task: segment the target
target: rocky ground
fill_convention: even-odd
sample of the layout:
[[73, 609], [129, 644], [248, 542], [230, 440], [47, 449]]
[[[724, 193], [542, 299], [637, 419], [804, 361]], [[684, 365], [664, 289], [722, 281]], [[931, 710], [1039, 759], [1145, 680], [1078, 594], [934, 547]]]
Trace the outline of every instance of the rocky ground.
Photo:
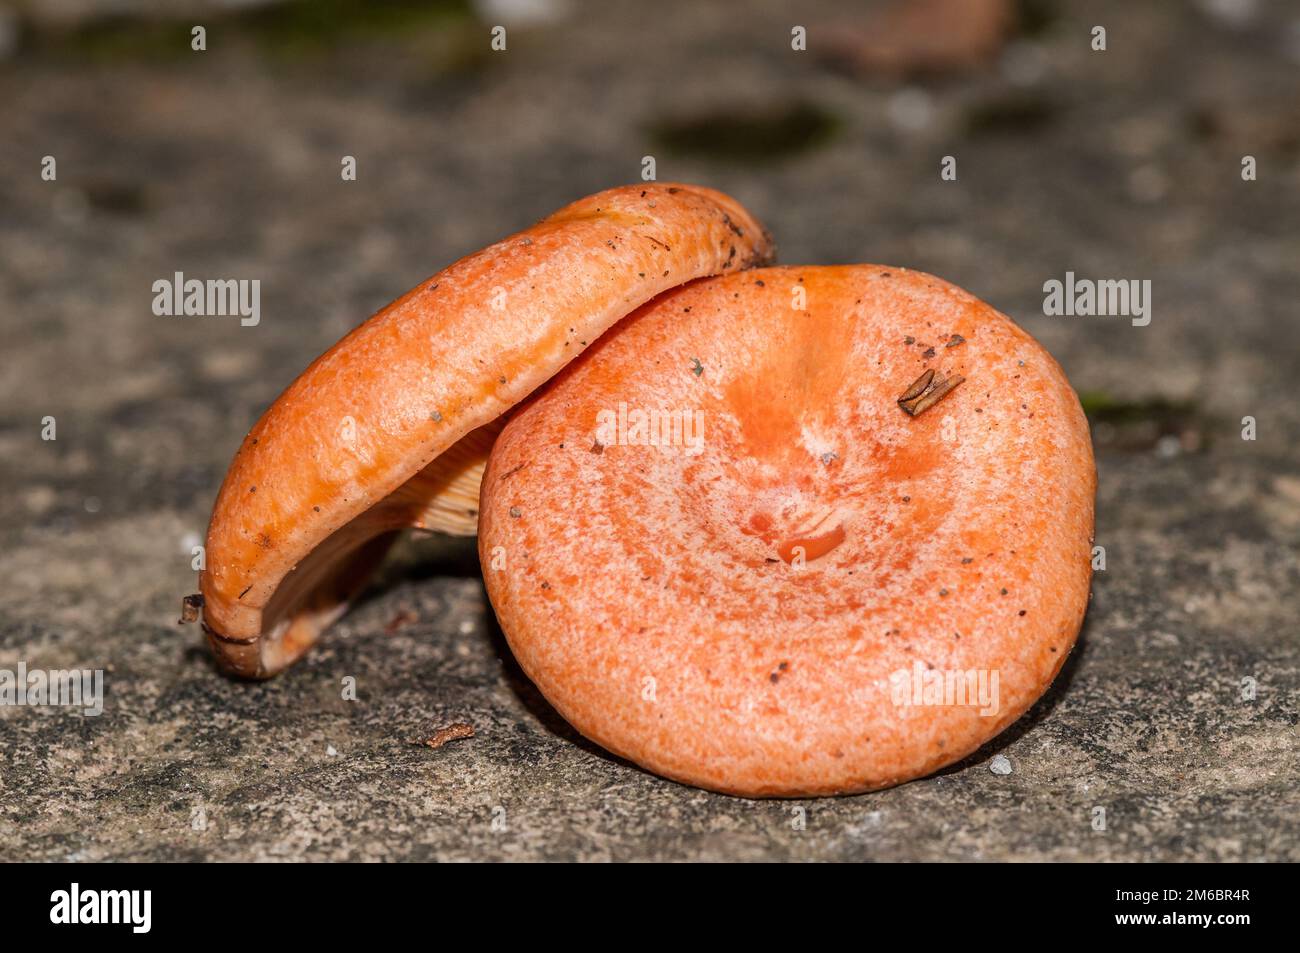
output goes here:
[[[333, 20], [290, 4], [236, 16], [204, 9], [186, 22], [50, 20], [21, 5], [0, 17], [0, 335], [0, 668], [105, 668], [104, 714], [0, 706], [0, 859], [395, 859], [1300, 860], [1298, 558], [1300, 539], [1300, 322], [1300, 21], [1286, 3], [1020, 5], [1019, 28], [997, 42], [990, 62], [954, 72], [941, 62], [884, 67], [849, 41], [875, 13], [845, 6], [754, 4], [743, 18], [684, 2], [605, 3], [516, 25], [502, 3], [357, 19], [353, 3], [325, 3]], [[345, 330], [434, 270], [580, 195], [640, 177], [644, 155], [656, 156], [658, 178], [705, 182], [737, 195], [777, 233], [785, 263], [873, 261], [926, 269], [965, 287], [1015, 317], [1059, 358], [1092, 415], [1100, 475], [1097, 540], [1107, 554], [1080, 643], [1052, 690], [1021, 722], [965, 762], [929, 779], [871, 795], [811, 801], [746, 801], [684, 788], [609, 757], [571, 731], [518, 670], [487, 606], [472, 544], [411, 543], [372, 593], [301, 665], [265, 684], [238, 683], [216, 673], [195, 629], [176, 626], [180, 597], [196, 587], [189, 560], [237, 442], [281, 387]], [[151, 284], [174, 273], [261, 279], [261, 322], [154, 316]], [[1151, 279], [1152, 322], [1043, 315], [1043, 282], [1065, 275]], [[452, 722], [470, 722], [475, 735], [434, 750], [411, 743]], [[190, 21], [207, 24], [207, 51], [189, 50]], [[492, 52], [488, 27], [508, 24], [508, 50]], [[808, 51], [790, 50], [791, 26], [808, 26]], [[343, 155], [357, 157], [357, 181], [340, 180]], [[942, 156], [957, 158], [957, 181], [939, 178]], [[1089, 48], [1096, 24], [1107, 26], [1106, 52]], [[1242, 181], [1244, 155], [1257, 158], [1257, 180]], [[57, 180], [40, 178], [45, 155], [57, 159]], [[358, 700], [341, 698], [343, 677], [356, 678]], [[54, 417], [58, 439], [42, 440], [43, 417]]]

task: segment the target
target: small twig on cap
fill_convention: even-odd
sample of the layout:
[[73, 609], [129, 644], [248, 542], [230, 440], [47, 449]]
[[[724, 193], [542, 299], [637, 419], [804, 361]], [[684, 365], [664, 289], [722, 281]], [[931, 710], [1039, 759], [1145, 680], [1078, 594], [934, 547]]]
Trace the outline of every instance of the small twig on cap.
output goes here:
[[936, 382], [934, 369], [930, 369], [921, 375], [905, 392], [897, 401], [900, 407], [911, 416], [916, 416], [933, 406], [964, 381], [964, 377], [957, 375]]

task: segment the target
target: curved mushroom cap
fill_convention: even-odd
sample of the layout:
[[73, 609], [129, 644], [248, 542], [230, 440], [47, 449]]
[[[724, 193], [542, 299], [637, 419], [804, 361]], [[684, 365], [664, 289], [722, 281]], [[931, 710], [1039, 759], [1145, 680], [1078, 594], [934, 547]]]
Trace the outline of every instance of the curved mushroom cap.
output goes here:
[[343, 609], [387, 544], [384, 534], [409, 525], [471, 535], [475, 532], [478, 483], [499, 417], [572, 360], [620, 318], [664, 290], [685, 281], [769, 261], [774, 250], [767, 232], [741, 205], [718, 191], [685, 185], [648, 184], [612, 189], [573, 203], [531, 227], [450, 266], [378, 312], [314, 361], [259, 419], [236, 454], [216, 501], [207, 539], [207, 568], [201, 576], [205, 628], [221, 663], [241, 675], [266, 677], [295, 659]]
[[[561, 714], [589, 739], [659, 774], [702, 787], [747, 796], [798, 796], [865, 791], [924, 776], [973, 752], [1016, 719], [1046, 690], [1072, 648], [1088, 602], [1095, 473], [1088, 428], [1076, 396], [1052, 357], [1009, 319], [962, 290], [918, 271], [865, 266], [762, 269], [698, 282], [664, 294], [631, 316], [511, 417], [495, 444], [482, 484], [479, 545], [490, 601], [522, 667]], [[930, 382], [965, 380], [927, 407], [897, 402], [930, 369]]]

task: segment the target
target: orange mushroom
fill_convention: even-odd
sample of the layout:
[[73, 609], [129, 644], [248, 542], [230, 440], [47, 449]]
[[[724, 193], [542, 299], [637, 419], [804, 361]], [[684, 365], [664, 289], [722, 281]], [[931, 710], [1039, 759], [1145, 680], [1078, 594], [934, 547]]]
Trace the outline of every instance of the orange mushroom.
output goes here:
[[343, 610], [387, 545], [392, 531], [412, 526], [473, 536], [477, 523], [478, 485], [499, 417], [583, 351], [616, 321], [663, 290], [692, 279], [769, 261], [773, 248], [765, 229], [738, 203], [717, 191], [685, 185], [648, 184], [613, 189], [573, 203], [531, 227], [448, 267], [377, 313], [318, 358], [270, 407], [247, 435], [225, 478], [211, 517], [201, 587], [204, 628], [222, 666], [244, 676], [267, 677], [299, 657]]
[[985, 303], [935, 277], [904, 269], [863, 266], [762, 269], [703, 280], [663, 294], [621, 323], [512, 416], [495, 442], [482, 483], [479, 544], [488, 594], [519, 663], [558, 711], [586, 737], [654, 772], [693, 785], [746, 796], [801, 796], [866, 791], [921, 777], [965, 757], [1020, 717], [1051, 683], [1074, 643], [1088, 602], [1095, 471], [1086, 419], [1060, 367], [1030, 336]]
[[412, 526], [470, 535], [477, 529], [488, 594], [519, 663], [565, 718], [598, 744], [668, 778], [748, 797], [862, 792], [922, 776], [965, 757], [1018, 718], [1049, 686], [1076, 640], [1088, 599], [1095, 472], [1086, 420], [1059, 366], [1026, 332], [973, 296], [924, 273], [874, 266], [759, 268], [773, 253], [766, 231], [733, 200], [704, 188], [651, 185], [602, 192], [444, 270], [357, 328], [309, 367], [254, 425], [230, 468], [214, 509], [202, 582], [204, 627], [222, 665], [243, 676], [266, 677], [296, 659], [345, 607], [397, 529]]

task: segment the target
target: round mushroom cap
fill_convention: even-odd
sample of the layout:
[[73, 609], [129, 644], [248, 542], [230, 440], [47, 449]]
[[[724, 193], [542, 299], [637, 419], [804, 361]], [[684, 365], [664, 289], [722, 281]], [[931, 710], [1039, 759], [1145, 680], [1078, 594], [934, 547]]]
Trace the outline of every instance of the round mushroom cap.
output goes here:
[[495, 443], [482, 483], [479, 546], [490, 601], [519, 663], [555, 708], [586, 737], [651, 771], [689, 784], [744, 796], [805, 796], [868, 791], [920, 777], [965, 757], [1019, 718], [1047, 689], [1073, 646], [1088, 602], [1095, 473], [1087, 422], [1061, 368], [1030, 336], [987, 304], [936, 277], [900, 268], [861, 265], [762, 269], [699, 281], [663, 294], [630, 316], [513, 415]]

